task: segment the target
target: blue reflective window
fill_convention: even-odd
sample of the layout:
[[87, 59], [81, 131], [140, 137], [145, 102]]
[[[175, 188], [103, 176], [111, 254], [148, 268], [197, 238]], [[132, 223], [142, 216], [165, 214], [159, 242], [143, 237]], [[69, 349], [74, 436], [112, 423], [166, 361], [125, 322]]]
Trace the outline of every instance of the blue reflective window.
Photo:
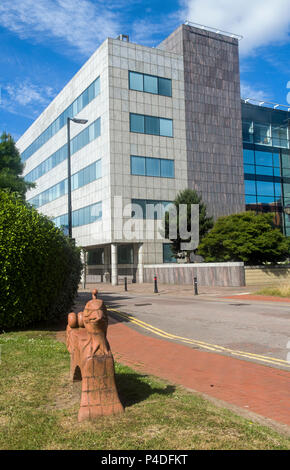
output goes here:
[[101, 134], [101, 118], [100, 118], [98, 119], [94, 122], [94, 124], [95, 138], [99, 137]]
[[270, 204], [274, 202], [274, 196], [268, 197], [270, 196], [261, 195], [257, 195], [257, 203], [264, 204]]
[[143, 133], [145, 132], [144, 121], [144, 117], [143, 115], [133, 114], [131, 112], [130, 117], [130, 131], [133, 132]]
[[[72, 212], [72, 223], [73, 227], [89, 224], [101, 219], [102, 217], [102, 201], [91, 205]], [[67, 229], [68, 223], [68, 215], [64, 214], [54, 219], [54, 223], [59, 227], [64, 227], [62, 228]]]
[[257, 194], [259, 195], [272, 196], [270, 197], [274, 196], [274, 184], [271, 182], [258, 181], [256, 182], [257, 186]]
[[149, 92], [155, 94], [159, 93], [158, 92], [158, 82], [157, 77], [148, 75], [144, 75], [144, 90], [145, 92]]
[[[64, 125], [66, 121], [65, 121], [64, 117], [64, 113], [60, 115], [59, 118], [59, 125], [61, 129]], [[40, 140], [40, 146], [43, 145], [44, 142], [41, 142]]]
[[274, 167], [280, 167], [280, 157], [279, 153], [274, 152], [273, 155], [273, 163]]
[[174, 162], [173, 160], [161, 159], [161, 177], [174, 178]]
[[161, 159], [148, 157], [135, 156], [131, 156], [131, 174], [147, 176], [154, 176], [159, 177], [174, 178], [174, 160]]
[[[49, 171], [67, 158], [67, 145], [65, 144], [53, 154], [44, 161], [30, 172], [24, 177], [26, 181], [34, 181]], [[73, 154], [89, 143], [92, 140], [100, 136], [101, 130], [101, 118], [99, 118], [89, 126], [82, 131], [71, 140], [71, 154]]]
[[[76, 173], [72, 175], [71, 180], [71, 187], [72, 191], [77, 189], [97, 179], [101, 176], [101, 160], [97, 160], [99, 161], [93, 163]], [[39, 207], [64, 195], [67, 194], [68, 188], [68, 184], [67, 179], [65, 179], [28, 201], [28, 202], [36, 207]]]
[[129, 71], [129, 88], [133, 90], [140, 91], [148, 92], [149, 93], [172, 97], [172, 80], [165, 78], [152, 75], [144, 74], [142, 73]]
[[266, 175], [273, 176], [273, 167], [260, 166], [256, 166], [256, 174], [261, 175]]
[[129, 72], [129, 88], [133, 90], [139, 91], [143, 91], [143, 74], [135, 72]]
[[102, 217], [102, 203], [100, 202], [91, 206], [89, 206], [90, 208], [90, 219], [92, 221], [88, 223], [90, 223], [101, 219]]
[[95, 81], [94, 83], [95, 87], [95, 96], [99, 96], [98, 95], [100, 92], [100, 79], [99, 76]]
[[81, 170], [78, 175], [78, 187], [84, 186], [84, 172], [85, 171]]
[[253, 150], [245, 149], [243, 151], [244, 163], [247, 164], [253, 164], [255, 163], [254, 156], [254, 152]]
[[161, 95], [172, 97], [172, 82], [170, 79], [162, 78], [159, 77], [158, 80], [158, 93]]
[[148, 134], [156, 135], [160, 135], [160, 130], [159, 121], [160, 121], [158, 117], [149, 116], [145, 116], [145, 133]]
[[100, 79], [99, 77], [71, 104], [49, 125], [47, 129], [40, 134], [22, 153], [21, 156], [22, 160], [25, 161], [65, 125], [67, 121], [67, 117], [73, 117], [79, 112], [91, 101], [99, 94], [100, 90]]
[[154, 176], [159, 177], [160, 175], [160, 159], [154, 158], [146, 158], [146, 175], [149, 176]]
[[273, 166], [272, 161], [272, 153], [270, 152], [259, 151], [255, 151], [255, 155], [256, 165], [271, 166]]
[[277, 197], [281, 197], [281, 183], [274, 183], [275, 191], [275, 196]]
[[160, 134], [161, 136], [165, 136], [172, 137], [173, 135], [172, 121], [173, 120], [160, 118]]
[[77, 113], [79, 113], [82, 109], [82, 96], [78, 97], [76, 101], [77, 107]]
[[94, 99], [95, 93], [95, 85], [93, 82], [88, 88], [88, 102], [92, 101], [93, 97]]
[[245, 200], [246, 204], [256, 204], [256, 196], [245, 195]]
[[256, 194], [256, 188], [255, 181], [245, 180], [245, 194], [249, 195], [253, 195]]
[[173, 137], [173, 127], [172, 120], [170, 119], [161, 118], [152, 116], [142, 115], [130, 113], [130, 131], [133, 132], [145, 133], [147, 134], [164, 136]]
[[145, 175], [145, 157], [133, 156], [131, 156], [131, 174], [138, 175]]
[[244, 172], [248, 174], [255, 174], [255, 167], [254, 165], [250, 165], [244, 164]]
[[73, 211], [72, 216], [72, 226], [75, 227], [80, 226], [78, 225], [83, 225], [81, 218], [82, 213], [79, 211]]

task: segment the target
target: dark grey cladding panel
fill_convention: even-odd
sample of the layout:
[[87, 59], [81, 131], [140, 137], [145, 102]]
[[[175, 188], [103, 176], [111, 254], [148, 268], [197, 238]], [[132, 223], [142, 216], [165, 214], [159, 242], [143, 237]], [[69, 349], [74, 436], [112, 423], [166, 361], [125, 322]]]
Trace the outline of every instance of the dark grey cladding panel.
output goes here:
[[186, 25], [182, 25], [159, 45], [162, 49], [184, 55], [185, 104], [187, 147], [188, 175], [188, 186], [198, 190], [208, 207], [209, 212], [216, 217], [245, 210], [243, 172], [240, 84], [238, 40], [233, 38], [203, 30]]
[[244, 266], [231, 265], [225, 266], [220, 266], [218, 262], [214, 265], [209, 265], [205, 262], [202, 266], [193, 264], [183, 265], [173, 265], [160, 267], [144, 266], [144, 282], [151, 283], [156, 275], [159, 283], [182, 285], [193, 285], [194, 277], [197, 277], [199, 286], [222, 286], [226, 287], [231, 286], [245, 286], [245, 279]]

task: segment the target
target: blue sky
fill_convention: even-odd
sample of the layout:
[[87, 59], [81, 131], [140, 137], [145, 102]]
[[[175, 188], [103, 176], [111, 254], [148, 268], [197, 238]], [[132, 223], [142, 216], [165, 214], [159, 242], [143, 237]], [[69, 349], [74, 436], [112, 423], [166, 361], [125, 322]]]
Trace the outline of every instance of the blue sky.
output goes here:
[[17, 140], [103, 41], [108, 37], [115, 37], [121, 33], [129, 34], [130, 41], [149, 46], [155, 46], [187, 19], [193, 22], [210, 26], [242, 35], [244, 39], [240, 42], [240, 59], [242, 96], [277, 102], [290, 105], [290, 0], [169, 0], [162, 2], [147, 0], [0, 0], [0, 42], [1, 46], [0, 63], [0, 85], [1, 89], [0, 104], [0, 131], [6, 130]]

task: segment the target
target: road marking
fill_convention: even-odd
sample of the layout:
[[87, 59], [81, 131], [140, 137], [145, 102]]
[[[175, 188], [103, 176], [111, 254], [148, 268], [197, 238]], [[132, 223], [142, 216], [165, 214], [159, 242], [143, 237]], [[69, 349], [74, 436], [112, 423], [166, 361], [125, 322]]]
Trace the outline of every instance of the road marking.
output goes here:
[[204, 349], [220, 353], [227, 353], [235, 356], [244, 357], [250, 359], [259, 361], [271, 364], [290, 368], [289, 361], [258, 354], [241, 351], [232, 350], [219, 345], [212, 344], [197, 340], [195, 340], [176, 335], [166, 332], [131, 315], [112, 308], [108, 308], [108, 310], [113, 312], [132, 323], [137, 325], [155, 334], [164, 338], [181, 341], [181, 342], [194, 345]]

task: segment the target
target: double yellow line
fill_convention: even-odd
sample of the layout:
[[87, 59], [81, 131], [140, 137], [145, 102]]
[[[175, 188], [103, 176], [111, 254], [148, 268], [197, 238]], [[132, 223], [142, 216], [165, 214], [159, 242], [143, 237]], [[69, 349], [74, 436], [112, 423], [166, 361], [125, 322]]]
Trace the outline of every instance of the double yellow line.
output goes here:
[[290, 368], [290, 364], [288, 361], [280, 359], [257, 354], [242, 351], [232, 350], [219, 345], [216, 345], [197, 340], [190, 339], [168, 333], [162, 330], [142, 321], [131, 315], [112, 308], [108, 308], [108, 310], [120, 317], [125, 319], [131, 323], [135, 324], [161, 337], [168, 339], [174, 340], [199, 347], [200, 348], [219, 353], [224, 353], [232, 355], [262, 362], [267, 363], [273, 365], [285, 367]]

